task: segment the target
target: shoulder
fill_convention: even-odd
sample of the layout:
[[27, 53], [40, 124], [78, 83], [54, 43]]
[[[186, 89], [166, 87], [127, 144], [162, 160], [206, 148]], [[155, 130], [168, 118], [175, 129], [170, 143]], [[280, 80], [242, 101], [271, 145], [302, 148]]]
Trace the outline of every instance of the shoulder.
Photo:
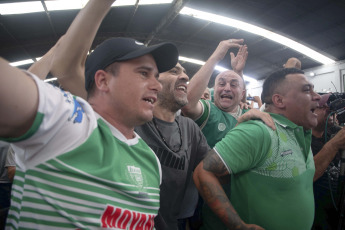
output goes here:
[[200, 128], [197, 123], [190, 118], [179, 115], [179, 116], [176, 117], [176, 119], [179, 123], [182, 129], [184, 129], [189, 132], [201, 131], [200, 130]]
[[244, 135], [253, 138], [258, 139], [262, 139], [266, 137], [264, 136], [268, 136], [270, 135], [269, 130], [270, 128], [260, 120], [251, 120], [244, 122], [237, 125], [234, 129], [230, 130], [229, 134], [230, 133], [237, 133], [240, 135]]

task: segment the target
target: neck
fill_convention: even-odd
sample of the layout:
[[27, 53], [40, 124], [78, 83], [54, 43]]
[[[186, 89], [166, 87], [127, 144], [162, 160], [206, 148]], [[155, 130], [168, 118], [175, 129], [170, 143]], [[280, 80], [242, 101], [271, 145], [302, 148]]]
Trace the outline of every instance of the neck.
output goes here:
[[135, 137], [134, 130], [134, 126], [128, 125], [125, 120], [121, 120], [119, 117], [113, 116], [107, 112], [101, 109], [96, 105], [98, 104], [94, 104], [91, 102], [89, 102], [95, 112], [96, 112], [103, 118], [113, 126], [117, 129], [128, 139], [132, 139]]
[[175, 119], [177, 110], [176, 112], [174, 112], [166, 108], [164, 108], [158, 105], [155, 105], [153, 113], [154, 117], [155, 117], [161, 120], [169, 122], [173, 122]]
[[324, 127], [320, 127], [318, 126], [312, 129], [312, 135], [318, 138], [321, 138], [323, 136], [324, 132]]
[[234, 113], [239, 112], [237, 111], [241, 108], [239, 107], [241, 106], [237, 105], [235, 106], [234, 107], [234, 108], [229, 109], [228, 113], [229, 112], [230, 113]]

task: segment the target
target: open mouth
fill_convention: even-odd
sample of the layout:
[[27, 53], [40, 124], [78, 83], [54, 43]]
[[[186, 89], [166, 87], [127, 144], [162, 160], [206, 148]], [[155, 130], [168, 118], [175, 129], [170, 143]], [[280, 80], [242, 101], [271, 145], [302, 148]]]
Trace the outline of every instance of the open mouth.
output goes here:
[[154, 104], [156, 100], [157, 99], [151, 98], [144, 98], [144, 101], [148, 102], [146, 103]]
[[182, 92], [187, 92], [187, 87], [182, 85], [181, 85], [177, 87], [177, 90], [184, 91]]
[[225, 98], [232, 99], [234, 98], [230, 95], [221, 95], [221, 98]]

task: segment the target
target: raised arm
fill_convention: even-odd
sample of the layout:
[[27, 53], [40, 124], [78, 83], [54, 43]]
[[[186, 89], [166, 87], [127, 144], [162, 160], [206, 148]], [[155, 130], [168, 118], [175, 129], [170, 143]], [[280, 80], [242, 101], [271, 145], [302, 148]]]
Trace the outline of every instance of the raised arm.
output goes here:
[[0, 137], [5, 138], [13, 138], [18, 137], [26, 133], [32, 125], [36, 115], [38, 107], [38, 92], [37, 87], [33, 79], [25, 74], [24, 72], [14, 67], [10, 66], [8, 62], [1, 58], [0, 59], [0, 99]]
[[57, 46], [58, 46], [61, 39], [60, 37], [60, 39], [44, 56], [38, 61], [31, 65], [28, 71], [34, 74], [42, 80], [43, 80], [46, 78], [50, 71], [51, 70], [54, 56], [54, 51]]
[[244, 223], [238, 215], [230, 202], [223, 189], [220, 183], [218, 178], [229, 174], [223, 162], [215, 152], [214, 150], [210, 150], [208, 155], [197, 167], [194, 172], [193, 177], [196, 186], [202, 196], [204, 200], [207, 204], [213, 211], [223, 222], [230, 229], [240, 229], [238, 230], [247, 229], [262, 229], [261, 227], [254, 225]]
[[103, 19], [108, 12], [112, 4], [116, 0], [90, 0], [84, 8], [79, 12], [58, 46], [54, 51], [54, 58], [50, 72], [56, 77], [57, 77], [59, 82], [65, 89], [78, 96], [86, 98], [85, 82], [84, 75], [85, 63], [88, 51], [89, 51], [98, 29]]
[[233, 52], [230, 52], [231, 62], [231, 66], [233, 70], [243, 78], [243, 70], [245, 66], [248, 55], [247, 46], [245, 45], [243, 46], [241, 46], [236, 56], [235, 56]]
[[188, 104], [181, 109], [184, 115], [189, 117], [195, 119], [201, 115], [202, 111], [202, 106], [198, 102], [207, 86], [212, 75], [213, 71], [215, 67], [224, 57], [230, 48], [240, 48], [242, 43], [243, 43], [243, 39], [231, 39], [227, 40], [221, 41], [216, 49], [210, 57], [206, 62], [200, 69], [192, 78], [188, 86]]

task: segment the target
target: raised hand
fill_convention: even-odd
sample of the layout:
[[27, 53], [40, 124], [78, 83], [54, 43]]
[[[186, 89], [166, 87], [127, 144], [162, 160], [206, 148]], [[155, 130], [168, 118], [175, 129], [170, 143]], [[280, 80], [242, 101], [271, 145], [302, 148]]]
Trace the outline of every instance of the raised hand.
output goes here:
[[234, 71], [242, 76], [244, 67], [245, 67], [246, 61], [248, 56], [248, 52], [247, 49], [248, 49], [246, 45], [243, 45], [242, 47], [241, 45], [238, 51], [236, 57], [232, 51], [230, 54], [231, 60], [231, 64], [232, 68]]
[[220, 42], [218, 46], [214, 52], [211, 56], [210, 58], [214, 58], [218, 61], [220, 61], [223, 59], [230, 48], [241, 48], [242, 44], [244, 40], [242, 39], [227, 39], [229, 40], [224, 40]]

